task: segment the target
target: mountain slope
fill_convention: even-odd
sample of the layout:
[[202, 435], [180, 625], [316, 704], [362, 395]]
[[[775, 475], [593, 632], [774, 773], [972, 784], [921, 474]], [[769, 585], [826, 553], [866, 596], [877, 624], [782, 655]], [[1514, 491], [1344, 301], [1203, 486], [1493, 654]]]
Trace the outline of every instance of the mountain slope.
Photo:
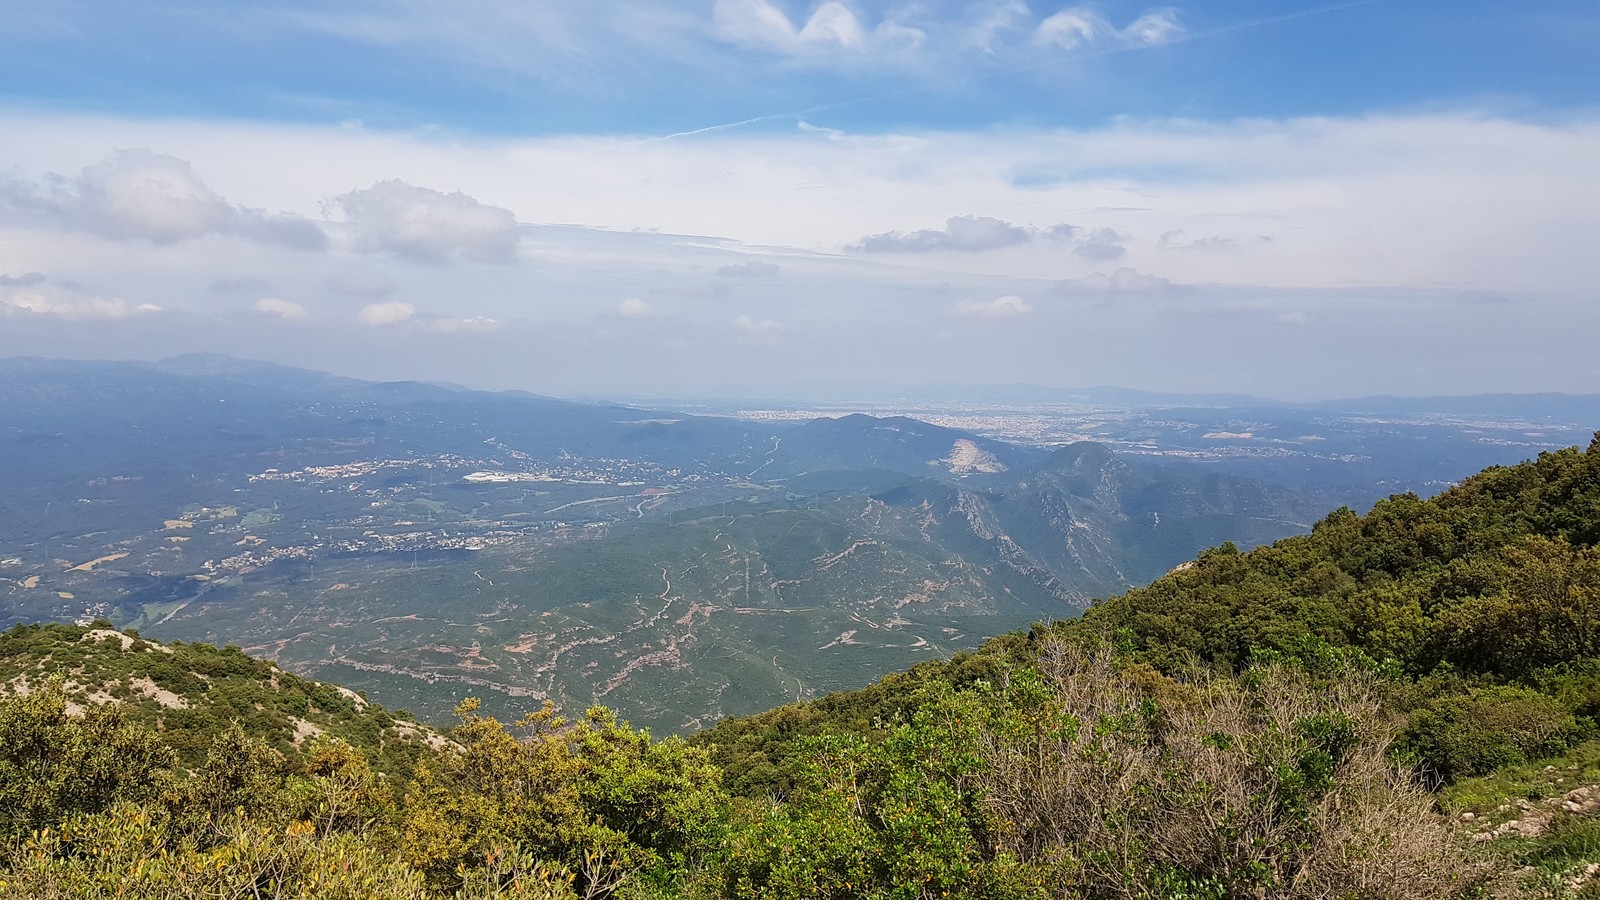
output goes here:
[[441, 737], [430, 728], [417, 724], [408, 713], [393, 714], [343, 687], [310, 681], [285, 671], [273, 663], [249, 657], [233, 645], [220, 649], [209, 645], [147, 641], [134, 632], [118, 632], [103, 622], [90, 626], [19, 625], [0, 633], [0, 695], [33, 695], [55, 684], [65, 693], [69, 715], [97, 706], [116, 706], [128, 720], [157, 729], [185, 765], [199, 765], [215, 737], [237, 722], [245, 733], [284, 753], [305, 747], [319, 737], [339, 738], [369, 755], [376, 770], [407, 776], [424, 748], [441, 746]]
[[1290, 651], [1309, 638], [1393, 657], [1418, 674], [1446, 662], [1462, 671], [1525, 678], [1544, 667], [1600, 653], [1600, 474], [1600, 435], [1584, 452], [1572, 447], [1516, 466], [1491, 468], [1428, 501], [1404, 494], [1381, 502], [1365, 517], [1342, 508], [1316, 524], [1309, 535], [1287, 539], [1244, 556], [1228, 547], [1201, 555], [1193, 566], [1098, 605], [1086, 617], [1094, 627], [1127, 629], [1142, 643], [1238, 664], [1256, 648]]
[[1092, 604], [1082, 618], [994, 639], [970, 655], [925, 664], [857, 692], [844, 692], [746, 719], [729, 719], [697, 737], [751, 794], [784, 789], [794, 778], [808, 738], [831, 731], [871, 734], [871, 723], [909, 718], [928, 683], [971, 689], [1033, 659], [1038, 646], [1055, 639], [1114, 640], [1142, 664], [1180, 676], [1200, 663], [1240, 671], [1261, 660], [1287, 659], [1309, 666], [1337, 666], [1351, 657], [1403, 678], [1386, 691], [1391, 710], [1410, 719], [1404, 745], [1435, 781], [1467, 778], [1562, 750], [1593, 735], [1600, 708], [1600, 437], [1599, 433], [1586, 451], [1570, 448], [1510, 467], [1492, 467], [1430, 501], [1399, 494], [1362, 516], [1341, 508], [1319, 521], [1312, 531], [1243, 553], [1230, 544], [1211, 549], [1151, 584]]

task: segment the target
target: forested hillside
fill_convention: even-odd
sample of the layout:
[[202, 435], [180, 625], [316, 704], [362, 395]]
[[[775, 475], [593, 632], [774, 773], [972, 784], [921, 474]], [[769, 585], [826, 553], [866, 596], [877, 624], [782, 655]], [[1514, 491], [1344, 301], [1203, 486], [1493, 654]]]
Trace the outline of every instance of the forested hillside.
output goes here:
[[[328, 734], [284, 741], [246, 727], [255, 704], [210, 707], [205, 753], [175, 742], [168, 715], [124, 701], [180, 679], [151, 671], [140, 638], [99, 629], [13, 629], [0, 646], [7, 673], [28, 671], [28, 694], [0, 702], [0, 800], [18, 811], [4, 833], [5, 890], [14, 896], [541, 897], [1213, 898], [1563, 896], [1600, 894], [1600, 747], [1594, 718], [1600, 702], [1600, 435], [1592, 445], [1481, 473], [1433, 500], [1394, 496], [1363, 517], [1340, 509], [1307, 534], [1244, 554], [1226, 544], [1147, 586], [1097, 604], [1082, 618], [996, 639], [976, 652], [887, 677], [871, 687], [724, 722], [690, 740], [654, 740], [597, 708], [568, 722], [546, 707], [509, 728], [464, 703], [447, 741], [403, 741], [416, 754], [408, 776], [383, 761], [389, 743]], [[215, 687], [245, 656], [189, 646], [189, 673]], [[307, 682], [278, 699], [307, 721], [336, 695]]]

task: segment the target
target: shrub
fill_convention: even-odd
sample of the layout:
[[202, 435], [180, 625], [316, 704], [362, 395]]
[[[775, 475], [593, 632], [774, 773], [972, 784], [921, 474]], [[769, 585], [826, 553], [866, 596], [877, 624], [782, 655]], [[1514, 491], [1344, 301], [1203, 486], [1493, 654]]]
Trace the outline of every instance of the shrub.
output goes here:
[[1450, 696], [1435, 700], [1413, 714], [1397, 746], [1401, 753], [1413, 758], [1433, 784], [1479, 775], [1529, 759], [1558, 754], [1583, 734], [1578, 721], [1558, 700], [1529, 689], [1511, 685], [1472, 689], [1465, 696]]

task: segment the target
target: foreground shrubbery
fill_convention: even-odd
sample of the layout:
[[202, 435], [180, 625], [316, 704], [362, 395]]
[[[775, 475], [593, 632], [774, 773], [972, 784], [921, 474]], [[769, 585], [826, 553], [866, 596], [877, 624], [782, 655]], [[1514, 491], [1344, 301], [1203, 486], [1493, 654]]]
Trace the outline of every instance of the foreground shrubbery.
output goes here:
[[1031, 661], [960, 690], [934, 681], [919, 690], [914, 715], [865, 735], [829, 734], [807, 742], [805, 763], [784, 802], [730, 798], [706, 752], [674, 739], [657, 742], [597, 709], [572, 724], [545, 708], [509, 729], [464, 703], [449, 745], [423, 759], [409, 783], [389, 784], [350, 744], [325, 740], [285, 755], [234, 726], [219, 733], [201, 765], [185, 770], [155, 732], [121, 720], [115, 708], [70, 717], [59, 689], [0, 703], [0, 796], [20, 815], [8, 820], [4, 849], [6, 897], [875, 897], [1451, 897], [1466, 895], [1485, 875], [1463, 855], [1425, 790], [1388, 754], [1397, 724], [1380, 710], [1375, 675], [1347, 664], [1255, 666], [1240, 676], [1167, 677], [1095, 640], [1039, 643]]
[[787, 803], [772, 805], [730, 841], [716, 883], [722, 896], [834, 897], [1449, 897], [1465, 895], [1482, 883], [1487, 871], [1468, 860], [1428, 793], [1388, 754], [1396, 724], [1380, 711], [1374, 676], [1342, 664], [1320, 675], [1278, 663], [1254, 667], [1238, 679], [1207, 675], [1187, 680], [1168, 679], [1103, 647], [1054, 640], [1038, 648], [1035, 665], [1017, 669], [1002, 683], [965, 691], [931, 688], [910, 722], [890, 728], [880, 740], [839, 739], [814, 742], [804, 790]]
[[234, 726], [219, 733], [201, 766], [183, 771], [155, 732], [122, 721], [115, 707], [70, 717], [59, 687], [0, 702], [0, 800], [19, 815], [4, 818], [5, 897], [603, 897], [675, 892], [698, 866], [698, 855], [716, 846], [726, 803], [703, 753], [674, 740], [654, 742], [598, 709], [578, 723], [565, 723], [546, 708], [519, 723], [520, 737], [464, 704], [452, 744], [423, 761], [409, 784], [391, 784], [373, 772], [364, 756], [343, 741], [323, 741], [287, 756]]

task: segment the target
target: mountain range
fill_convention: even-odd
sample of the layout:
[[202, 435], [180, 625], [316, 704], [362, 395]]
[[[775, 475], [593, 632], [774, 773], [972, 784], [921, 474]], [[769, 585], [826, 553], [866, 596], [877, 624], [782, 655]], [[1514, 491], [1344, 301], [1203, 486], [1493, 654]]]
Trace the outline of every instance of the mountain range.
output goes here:
[[107, 619], [155, 637], [237, 644], [306, 676], [338, 681], [437, 721], [466, 691], [484, 695], [489, 710], [506, 714], [548, 698], [572, 709], [603, 701], [636, 723], [673, 731], [866, 682], [879, 673], [950, 654], [1026, 623], [1073, 616], [1094, 598], [1144, 584], [1217, 543], [1253, 546], [1305, 530], [1327, 507], [1362, 500], [1374, 487], [1351, 488], [1337, 458], [1278, 448], [1258, 478], [1236, 460], [1179, 449], [1168, 455], [1113, 450], [1118, 435], [1051, 446], [1019, 444], [901, 416], [846, 415], [791, 423], [721, 417], [410, 382], [372, 383], [225, 357], [191, 355], [153, 364], [0, 359], [0, 622]]

